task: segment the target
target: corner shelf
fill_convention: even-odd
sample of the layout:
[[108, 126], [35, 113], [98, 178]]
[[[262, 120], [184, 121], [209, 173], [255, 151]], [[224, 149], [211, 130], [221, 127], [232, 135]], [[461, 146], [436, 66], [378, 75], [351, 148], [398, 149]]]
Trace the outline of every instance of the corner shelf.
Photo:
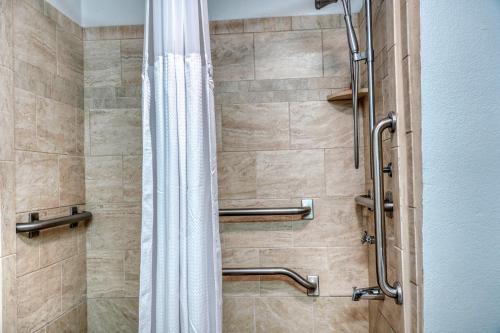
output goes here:
[[[327, 100], [331, 102], [338, 101], [352, 100], [352, 92], [351, 88], [346, 90], [340, 91], [329, 95], [327, 96]], [[358, 99], [365, 97], [368, 93], [368, 88], [360, 88], [358, 92]]]

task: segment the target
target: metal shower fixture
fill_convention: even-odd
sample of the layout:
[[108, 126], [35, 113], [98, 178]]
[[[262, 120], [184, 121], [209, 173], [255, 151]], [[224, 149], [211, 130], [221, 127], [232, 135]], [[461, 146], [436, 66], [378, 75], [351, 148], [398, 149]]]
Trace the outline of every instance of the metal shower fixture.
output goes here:
[[319, 10], [320, 9], [328, 5], [333, 3], [337, 3], [338, 0], [315, 0], [315, 8]]

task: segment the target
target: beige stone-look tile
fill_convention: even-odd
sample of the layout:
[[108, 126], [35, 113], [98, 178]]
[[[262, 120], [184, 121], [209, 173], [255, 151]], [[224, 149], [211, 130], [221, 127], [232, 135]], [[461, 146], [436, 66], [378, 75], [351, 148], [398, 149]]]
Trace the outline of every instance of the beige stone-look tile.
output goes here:
[[17, 323], [18, 332], [31, 332], [43, 326], [61, 314], [61, 265], [57, 264], [18, 278], [18, 289], [24, 292], [18, 292]]
[[125, 26], [113, 26], [93, 27], [84, 29], [84, 40], [109, 40], [132, 39], [143, 38], [144, 32], [144, 25], [127, 25]]
[[353, 302], [349, 297], [321, 297], [314, 300], [314, 312], [315, 316], [314, 325], [314, 332], [317, 333], [341, 332], [350, 333], [363, 333], [368, 332], [368, 302]]
[[142, 66], [143, 48], [143, 39], [130, 39], [128, 40], [121, 40], [121, 56], [122, 78], [122, 84], [141, 84], [142, 80], [141, 75]]
[[85, 159], [85, 173], [86, 203], [107, 202], [118, 202], [123, 200], [122, 173], [122, 156], [87, 156]]
[[322, 50], [321, 31], [317, 30], [313, 31], [299, 31], [283, 32], [261, 33], [255, 35], [255, 73], [256, 79], [282, 79], [287, 78], [318, 77], [323, 76], [322, 63]]
[[86, 132], [85, 125], [85, 114], [83, 110], [83, 109], [78, 108], [76, 111], [76, 134], [75, 132], [76, 138], [76, 153], [79, 155], [84, 155], [85, 135], [85, 130]]
[[345, 77], [348, 83], [350, 75], [349, 54], [349, 49], [346, 40], [346, 33], [345, 29], [323, 30], [323, 52], [324, 72], [324, 76], [338, 76]]
[[13, 65], [13, 26], [12, 22], [13, 18], [13, 0], [8, 0], [6, 1], [1, 1], [0, 4], [0, 65], [7, 67], [12, 69]]
[[112, 299], [89, 299], [87, 304], [88, 320], [88, 332], [110, 332], [133, 333], [137, 332], [138, 328], [138, 298], [114, 298]]
[[342, 15], [334, 14], [328, 15], [317, 15], [295, 16], [292, 17], [292, 30], [299, 30], [322, 29], [335, 29], [339, 28], [343, 26], [344, 22]]
[[327, 252], [328, 252], [327, 258], [329, 266], [328, 271], [328, 275], [323, 280], [324, 284], [323, 289], [326, 294], [332, 296], [352, 296], [352, 286], [362, 287], [368, 285], [368, 256], [366, 247], [359, 245], [358, 246], [346, 247], [336, 247], [328, 248]]
[[252, 333], [254, 332], [254, 298], [230, 297], [224, 297], [223, 302], [223, 329], [224, 333], [243, 333], [247, 332]]
[[226, 35], [215, 35], [211, 37], [212, 60], [214, 68], [214, 77], [215, 81], [248, 80], [254, 79], [254, 39], [253, 34], [228, 34]]
[[89, 211], [93, 212], [93, 217], [90, 226], [90, 233], [86, 235], [92, 250], [133, 250], [139, 248], [140, 240], [141, 216], [141, 204], [140, 203], [116, 203], [87, 205]]
[[56, 101], [79, 108], [83, 108], [83, 87], [80, 82], [76, 82], [75, 80], [69, 80], [63, 77], [57, 75], [53, 78], [52, 82], [52, 86], [50, 98]]
[[[17, 234], [16, 241], [16, 271], [18, 276], [21, 276], [39, 269], [40, 265], [40, 237], [28, 238], [27, 234]], [[20, 219], [16, 222], [27, 222], [27, 220], [22, 220]]]
[[360, 238], [363, 232], [366, 228], [362, 216], [361, 210], [357, 208], [353, 198], [345, 198], [338, 197], [334, 198], [330, 198], [314, 199], [314, 205], [315, 215], [314, 220], [308, 221], [298, 221], [293, 223], [293, 243], [295, 247], [340, 246], [356, 246], [360, 244]]
[[117, 86], [121, 85], [121, 65], [120, 42], [119, 40], [109, 40], [105, 41], [84, 41], [84, 81], [86, 87]]
[[64, 156], [59, 156], [59, 181], [60, 203], [61, 206], [70, 206], [85, 203], [85, 169], [84, 171], [85, 164], [83, 157]]
[[99, 298], [122, 297], [127, 296], [125, 295], [124, 262], [124, 251], [111, 251], [91, 250], [87, 252], [87, 297], [92, 298]]
[[14, 160], [14, 106], [13, 91], [14, 83], [12, 70], [0, 66], [0, 85], [3, 89], [0, 89], [0, 139], [1, 143], [0, 148], [0, 160]]
[[16, 253], [16, 234], [15, 230], [16, 226], [15, 203], [15, 166], [13, 161], [0, 161], [0, 212], [1, 210], [0, 219], [0, 257], [10, 255]]
[[124, 201], [141, 201], [142, 187], [142, 156], [135, 155], [133, 156], [123, 156], [123, 197]]
[[336, 148], [334, 149], [329, 149], [325, 151], [325, 165], [326, 193], [330, 196], [354, 196], [364, 192], [364, 160], [361, 154], [360, 159], [359, 169], [355, 169], [352, 157], [352, 148]]
[[25, 150], [36, 150], [37, 148], [36, 116], [36, 96], [30, 92], [16, 88], [14, 91], [15, 109], [15, 148]]
[[225, 248], [222, 252], [222, 263], [225, 268], [250, 267], [254, 266], [259, 265], [259, 250], [255, 248]]
[[243, 20], [223, 20], [221, 21], [210, 21], [209, 24], [210, 30], [210, 34], [218, 34], [239, 33], [243, 33]]
[[[352, 109], [350, 104], [332, 103], [324, 101], [316, 102], [290, 103], [290, 134], [291, 148], [297, 149], [306, 148], [325, 148], [352, 147], [353, 143], [353, 128]], [[362, 136], [359, 141], [362, 142]]]
[[[286, 151], [257, 152], [257, 196], [260, 198], [290, 198], [299, 197], [303, 198], [312, 197], [318, 197], [323, 192], [324, 176], [324, 155], [322, 150], [290, 150]], [[283, 170], [287, 170], [286, 174]]]
[[319, 270], [324, 270], [328, 267], [327, 256], [327, 249], [325, 248], [315, 247], [317, 248], [289, 248], [261, 249], [259, 253], [262, 267], [285, 267], [293, 269], [300, 269], [310, 271], [310, 273], [314, 273]]
[[92, 155], [105, 155], [128, 154], [140, 154], [142, 147], [141, 109], [109, 109], [107, 110], [92, 110], [90, 113], [90, 140]]
[[16, 258], [14, 254], [0, 259], [0, 275], [2, 279], [0, 286], [2, 298], [1, 297], [2, 313], [2, 322], [0, 326], [3, 332], [16, 332], [17, 320], [17, 294], [16, 271]]
[[74, 80], [83, 86], [83, 63], [84, 59], [83, 44], [82, 40], [77, 37], [70, 31], [66, 31], [58, 28], [56, 32], [57, 46], [57, 74], [69, 80]]
[[373, 321], [374, 321], [375, 325], [373, 332], [376, 333], [396, 333], [393, 328], [392, 328], [384, 317], [383, 315], [378, 312], [377, 313], [377, 317], [375, 317]]
[[245, 19], [243, 23], [244, 23], [244, 32], [261, 32], [282, 31], [286, 31], [291, 30], [292, 24], [292, 17], [267, 17], [265, 18], [259, 18]]
[[255, 306], [255, 310], [256, 332], [274, 333], [285, 332], [301, 332], [299, 333], [313, 332], [313, 325], [310, 324], [313, 322], [313, 299], [306, 297], [262, 297], [256, 299]]
[[78, 305], [84, 300], [86, 293], [86, 259], [85, 255], [77, 255], [65, 260], [62, 264], [62, 310], [66, 311]]
[[292, 227], [291, 222], [251, 222], [247, 223], [228, 223], [223, 226], [223, 232], [222, 236], [225, 248], [244, 248], [251, 247], [255, 248], [272, 247], [288, 247], [292, 246]]
[[289, 120], [288, 103], [271, 103], [267, 104], [246, 104], [222, 105], [222, 150], [227, 151], [269, 150], [288, 148], [289, 136]]
[[36, 10], [25, 1], [14, 1], [14, 38], [15, 42], [14, 49], [14, 54], [16, 58], [48, 71], [52, 73], [56, 73], [56, 53], [57, 48], [56, 37], [56, 23], [42, 13]]
[[23, 212], [32, 210], [55, 207], [59, 206], [59, 186], [58, 163], [58, 156], [51, 154], [17, 151], [16, 154], [16, 212]]
[[63, 153], [67, 154], [76, 152], [76, 108], [62, 103], [55, 102], [50, 99], [39, 97], [36, 101], [36, 106], [37, 112], [36, 116], [37, 124], [37, 145], [40, 151], [51, 153]]
[[[77, 254], [77, 233], [75, 229], [66, 227], [59, 227], [61, 228], [48, 229], [40, 233], [40, 265], [43, 267], [53, 264]], [[67, 213], [63, 215], [68, 215]]]
[[64, 314], [51, 323], [45, 328], [47, 333], [75, 332], [82, 332], [79, 321], [78, 314], [78, 309], [74, 308]]
[[14, 59], [14, 86], [21, 89], [26, 90], [40, 96], [46, 97], [50, 97], [52, 91], [53, 75], [52, 73], [46, 70], [32, 65], [26, 62]]
[[220, 199], [234, 199], [255, 198], [256, 194], [256, 154], [252, 152], [228, 152], [226, 153], [220, 153], [218, 157], [218, 174], [219, 196]]
[[141, 257], [139, 248], [136, 250], [126, 250], [124, 256], [124, 265], [125, 281], [132, 281], [139, 282], [140, 274], [140, 257]]

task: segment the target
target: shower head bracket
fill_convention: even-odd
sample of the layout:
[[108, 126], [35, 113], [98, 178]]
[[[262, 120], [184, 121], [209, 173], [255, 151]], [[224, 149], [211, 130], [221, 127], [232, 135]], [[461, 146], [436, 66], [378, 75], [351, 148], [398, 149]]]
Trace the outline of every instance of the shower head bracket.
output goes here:
[[315, 0], [315, 7], [318, 11], [319, 10], [328, 5], [333, 3], [337, 3], [338, 0]]

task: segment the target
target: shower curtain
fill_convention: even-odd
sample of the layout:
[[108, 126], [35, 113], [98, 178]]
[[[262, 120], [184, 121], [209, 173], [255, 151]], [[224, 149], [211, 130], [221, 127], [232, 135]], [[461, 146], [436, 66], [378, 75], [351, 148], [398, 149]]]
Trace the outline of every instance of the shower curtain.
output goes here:
[[143, 176], [139, 322], [139, 332], [177, 333], [181, 332], [216, 333], [221, 332], [221, 260], [218, 219], [215, 126], [213, 106], [213, 87], [206, 0], [147, 0], [144, 44], [143, 85]]

